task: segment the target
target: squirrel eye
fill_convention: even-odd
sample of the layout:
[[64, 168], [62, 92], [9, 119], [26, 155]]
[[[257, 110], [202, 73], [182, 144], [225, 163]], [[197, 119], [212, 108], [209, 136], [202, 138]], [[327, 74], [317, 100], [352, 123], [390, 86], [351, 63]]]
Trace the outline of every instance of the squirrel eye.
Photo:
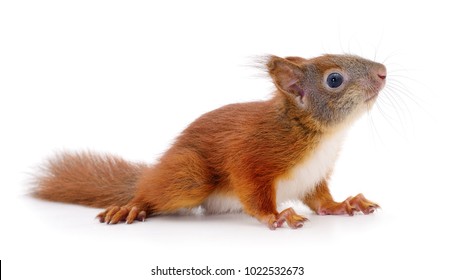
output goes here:
[[343, 77], [341, 74], [337, 73], [331, 73], [327, 78], [327, 85], [331, 88], [336, 88], [340, 86], [343, 82]]

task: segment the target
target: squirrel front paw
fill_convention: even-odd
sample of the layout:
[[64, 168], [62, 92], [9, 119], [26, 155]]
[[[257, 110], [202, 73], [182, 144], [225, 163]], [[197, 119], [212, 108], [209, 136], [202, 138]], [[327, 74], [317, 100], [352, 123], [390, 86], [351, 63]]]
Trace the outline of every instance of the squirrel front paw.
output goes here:
[[363, 194], [359, 194], [354, 197], [349, 197], [344, 201], [340, 203], [334, 202], [333, 201], [323, 204], [317, 209], [316, 213], [320, 215], [340, 215], [347, 214], [351, 216], [354, 215], [354, 212], [361, 212], [366, 215], [372, 213], [377, 209], [381, 207], [377, 204], [365, 198]]
[[302, 227], [304, 223], [304, 222], [308, 221], [308, 219], [296, 213], [293, 208], [288, 208], [277, 214], [278, 215], [272, 214], [266, 215], [258, 219], [263, 223], [266, 224], [271, 230], [275, 230], [275, 229], [280, 227], [286, 222], [290, 228], [296, 229]]
[[146, 220], [147, 212], [140, 207], [136, 206], [126, 206], [128, 205], [120, 207], [118, 206], [110, 206], [104, 211], [98, 214], [96, 218], [98, 218], [101, 223], [112, 224], [116, 224], [122, 221], [126, 222], [127, 224], [131, 224], [135, 220], [142, 221]]

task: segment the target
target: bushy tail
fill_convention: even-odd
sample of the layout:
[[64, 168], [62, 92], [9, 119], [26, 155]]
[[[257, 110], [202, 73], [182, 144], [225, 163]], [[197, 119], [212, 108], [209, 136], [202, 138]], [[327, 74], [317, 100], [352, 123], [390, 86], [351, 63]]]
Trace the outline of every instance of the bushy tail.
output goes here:
[[36, 176], [36, 186], [33, 192], [34, 196], [43, 199], [62, 202], [78, 204], [101, 208], [105, 208], [112, 205], [125, 205], [132, 199], [135, 191], [137, 181], [147, 165], [139, 163], [130, 163], [120, 158], [107, 155], [100, 155], [87, 152], [80, 153], [62, 153], [51, 159], [42, 167], [42, 171], [40, 175]]

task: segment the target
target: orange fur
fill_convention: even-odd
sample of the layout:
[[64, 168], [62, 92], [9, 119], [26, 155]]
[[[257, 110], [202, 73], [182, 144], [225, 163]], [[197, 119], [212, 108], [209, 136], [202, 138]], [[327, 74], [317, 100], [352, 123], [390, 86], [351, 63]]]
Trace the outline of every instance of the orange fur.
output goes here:
[[[313, 59], [269, 57], [267, 65], [269, 73], [277, 88], [275, 95], [267, 101], [227, 105], [203, 115], [182, 132], [173, 145], [154, 166], [130, 163], [118, 158], [87, 153], [71, 154], [65, 153], [49, 162], [43, 175], [39, 176], [35, 195], [40, 198], [107, 208], [99, 217], [101, 222], [112, 223], [123, 221], [143, 220], [146, 216], [171, 213], [183, 208], [190, 208], [202, 205], [211, 195], [222, 195], [239, 199], [245, 212], [266, 224], [273, 230], [286, 222], [292, 228], [299, 228], [306, 219], [289, 208], [279, 213], [277, 209], [276, 192], [276, 179], [290, 177], [289, 171], [297, 164], [309, 159], [316, 150], [320, 141], [341, 127], [346, 126], [364, 110], [366, 97], [380, 90], [377, 86], [364, 88], [362, 80], [371, 79], [369, 83], [381, 86], [374, 73], [386, 71], [382, 65], [352, 56], [339, 56], [327, 55]], [[300, 198], [314, 211], [335, 204], [327, 187], [326, 174], [314, 191]], [[332, 69], [340, 69], [346, 73], [348, 79], [342, 88], [335, 90], [328, 89], [323, 85], [324, 73]]]
[[145, 164], [130, 163], [120, 158], [108, 155], [99, 155], [87, 152], [73, 154], [67, 153], [63, 153], [54, 158], [50, 159], [36, 178], [36, 187], [33, 194], [38, 198], [63, 202], [80, 204], [88, 206], [104, 208], [114, 204], [126, 204], [131, 200], [134, 194], [136, 182], [146, 168]]

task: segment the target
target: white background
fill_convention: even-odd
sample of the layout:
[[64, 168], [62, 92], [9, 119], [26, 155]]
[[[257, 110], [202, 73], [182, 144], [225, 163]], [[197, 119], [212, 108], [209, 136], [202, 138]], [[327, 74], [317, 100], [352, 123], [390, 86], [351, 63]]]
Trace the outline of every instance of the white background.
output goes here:
[[[280, 276], [275, 279], [357, 279], [363, 277], [367, 279], [452, 279], [451, 264], [452, 241], [451, 214], [452, 104], [452, 42], [450, 38], [453, 22], [447, 1], [408, 2], [382, 1], [167, 1], [18, 1], [0, 2], [0, 176], [1, 206], [0, 257], [4, 279], [152, 279], [148, 270], [156, 266], [232, 268], [243, 270], [245, 266], [305, 266], [305, 275], [301, 278]], [[131, 225], [108, 226], [97, 223], [94, 217], [100, 210], [71, 205], [38, 201], [26, 196], [30, 174], [44, 159], [61, 150], [90, 150], [115, 153], [131, 160], [154, 162], [181, 130], [200, 114], [229, 103], [266, 99], [272, 91], [272, 85], [261, 71], [253, 66], [257, 56], [269, 54], [314, 57], [323, 53], [354, 53], [386, 64], [389, 72], [388, 86], [369, 115], [365, 115], [350, 131], [331, 182], [332, 193], [339, 200], [361, 192], [382, 205], [382, 210], [370, 216], [340, 217], [317, 217], [301, 204], [292, 205], [311, 220], [300, 231], [283, 228], [273, 232], [246, 215], [160, 217]], [[167, 279], [191, 279], [172, 277]]]

